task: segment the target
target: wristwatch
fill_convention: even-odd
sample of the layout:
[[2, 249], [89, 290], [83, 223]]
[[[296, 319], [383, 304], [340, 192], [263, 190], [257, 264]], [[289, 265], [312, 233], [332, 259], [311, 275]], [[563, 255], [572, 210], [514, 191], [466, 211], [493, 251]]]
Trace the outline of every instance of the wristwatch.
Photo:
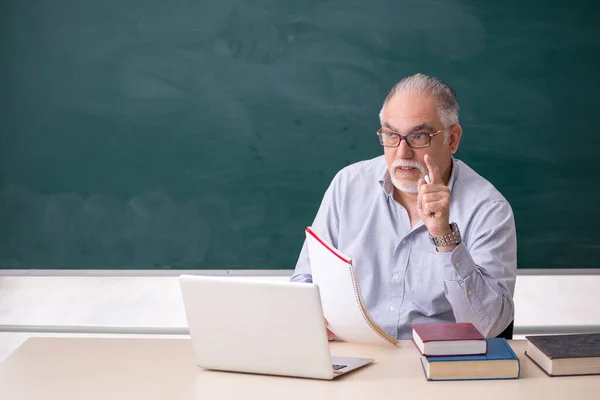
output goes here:
[[434, 237], [429, 235], [430, 242], [437, 247], [442, 247], [454, 244], [459, 244], [461, 241], [461, 237], [459, 229], [456, 223], [452, 222], [450, 225], [452, 232], [448, 234], [438, 237]]

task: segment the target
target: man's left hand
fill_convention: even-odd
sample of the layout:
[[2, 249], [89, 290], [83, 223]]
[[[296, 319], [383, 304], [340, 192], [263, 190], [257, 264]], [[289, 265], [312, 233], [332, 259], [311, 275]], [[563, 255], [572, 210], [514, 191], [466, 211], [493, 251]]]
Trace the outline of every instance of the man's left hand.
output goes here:
[[439, 169], [429, 155], [425, 155], [424, 160], [428, 170], [428, 174], [431, 181], [429, 184], [422, 178], [419, 180], [418, 185], [417, 210], [420, 218], [426, 226], [431, 236], [437, 237], [452, 233], [449, 221], [450, 191], [447, 185], [443, 182]]

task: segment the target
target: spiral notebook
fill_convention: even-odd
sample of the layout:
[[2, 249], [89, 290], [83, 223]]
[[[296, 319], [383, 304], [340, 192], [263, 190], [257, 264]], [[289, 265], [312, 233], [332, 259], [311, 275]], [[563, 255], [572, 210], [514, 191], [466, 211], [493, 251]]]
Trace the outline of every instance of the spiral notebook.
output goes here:
[[329, 324], [329, 328], [335, 335], [337, 340], [356, 343], [393, 346], [398, 346], [400, 342], [379, 326], [371, 317], [363, 301], [356, 269], [353, 266], [351, 258], [343, 254], [321, 238], [309, 227], [305, 229], [313, 282], [319, 287], [324, 314]]

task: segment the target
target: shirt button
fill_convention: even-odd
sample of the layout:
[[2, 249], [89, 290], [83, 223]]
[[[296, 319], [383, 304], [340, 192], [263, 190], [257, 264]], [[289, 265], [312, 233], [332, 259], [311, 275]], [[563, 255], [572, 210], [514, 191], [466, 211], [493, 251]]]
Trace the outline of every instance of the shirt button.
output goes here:
[[400, 280], [399, 279], [399, 275], [398, 274], [394, 274], [393, 276], [393, 280], [396, 281]]
[[402, 240], [401, 244], [402, 242], [402, 245], [406, 245], [406, 240]]
[[459, 268], [460, 267], [460, 263], [458, 261], [455, 265], [456, 268]]
[[391, 310], [389, 311], [393, 311], [391, 312], [395, 311], [395, 307], [393, 306], [392, 305], [389, 309]]
[[467, 295], [470, 296], [472, 295], [472, 290], [470, 289], [467, 290]]

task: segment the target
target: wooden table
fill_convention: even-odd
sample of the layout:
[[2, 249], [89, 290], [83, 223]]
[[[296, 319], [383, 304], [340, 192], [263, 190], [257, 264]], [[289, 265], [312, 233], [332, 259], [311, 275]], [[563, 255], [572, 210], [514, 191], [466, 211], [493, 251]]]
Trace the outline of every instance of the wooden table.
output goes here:
[[521, 376], [519, 380], [430, 382], [425, 380], [417, 351], [409, 341], [398, 349], [342, 343], [331, 343], [332, 354], [375, 358], [375, 363], [332, 381], [322, 381], [306, 379], [210, 371], [203, 370], [195, 365], [191, 343], [188, 339], [88, 338], [30, 338], [0, 366], [0, 400], [37, 399], [83, 400], [132, 399], [148, 400], [159, 399], [299, 399], [306, 400], [329, 399], [434, 399], [570, 399], [600, 399], [600, 376], [549, 378], [523, 354], [526, 347], [526, 341], [512, 341], [511, 345], [521, 359]]

